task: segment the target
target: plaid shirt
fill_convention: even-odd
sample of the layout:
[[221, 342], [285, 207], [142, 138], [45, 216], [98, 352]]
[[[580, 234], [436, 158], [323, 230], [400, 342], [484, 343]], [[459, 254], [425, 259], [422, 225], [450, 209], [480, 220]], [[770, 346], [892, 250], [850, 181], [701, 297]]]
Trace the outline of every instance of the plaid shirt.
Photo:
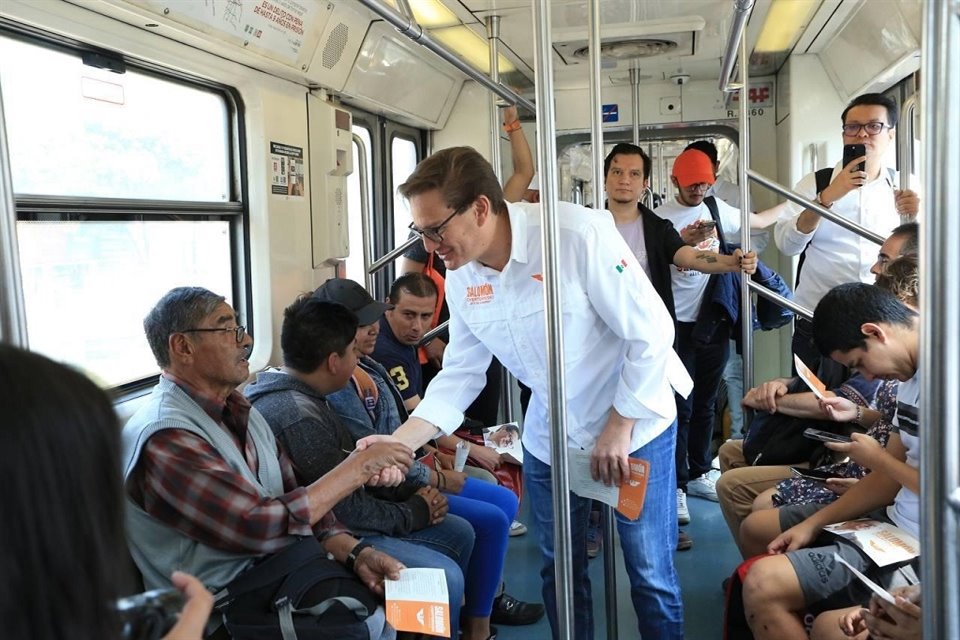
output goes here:
[[[231, 468], [214, 447], [197, 435], [183, 429], [165, 429], [151, 436], [144, 447], [129, 488], [132, 497], [147, 513], [199, 542], [221, 550], [244, 553], [267, 554], [277, 552], [295, 540], [290, 536], [319, 535], [323, 537], [347, 531], [339, 526], [332, 512], [328, 512], [314, 527], [310, 527], [307, 491], [297, 483], [291, 461], [278, 446], [276, 451], [286, 493], [278, 497], [262, 497], [254, 486]], [[169, 373], [163, 373], [165, 377], [175, 383], [230, 435], [255, 473], [258, 466], [257, 451], [247, 434], [250, 403], [236, 390], [223, 402], [207, 396]]]

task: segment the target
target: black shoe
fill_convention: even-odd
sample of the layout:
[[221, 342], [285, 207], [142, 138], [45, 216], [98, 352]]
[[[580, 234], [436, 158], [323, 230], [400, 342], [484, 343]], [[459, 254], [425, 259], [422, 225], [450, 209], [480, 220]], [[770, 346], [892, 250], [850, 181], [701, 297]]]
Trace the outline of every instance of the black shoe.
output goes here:
[[692, 538], [687, 534], [684, 531], [680, 530], [678, 534], [678, 541], [676, 549], [678, 551], [684, 551], [688, 550], [692, 548], [693, 544]]
[[494, 600], [492, 613], [490, 617], [491, 623], [512, 626], [517, 626], [533, 624], [542, 618], [545, 612], [544, 605], [537, 603], [521, 602], [508, 594], [504, 593]]

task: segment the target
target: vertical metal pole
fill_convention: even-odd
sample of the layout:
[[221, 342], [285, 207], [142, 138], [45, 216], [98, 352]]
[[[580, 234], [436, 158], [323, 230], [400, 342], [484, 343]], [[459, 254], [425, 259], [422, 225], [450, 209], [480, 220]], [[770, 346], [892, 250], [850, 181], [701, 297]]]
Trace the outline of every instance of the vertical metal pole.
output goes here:
[[[501, 147], [500, 140], [501, 123], [497, 95], [491, 92], [490, 99], [491, 163], [500, 182], [504, 183], [503, 176]], [[499, 66], [500, 16], [492, 15], [486, 17], [485, 22], [488, 41], [490, 76], [491, 80], [496, 83], [500, 82]], [[515, 378], [507, 369], [503, 367], [501, 381], [500, 406], [502, 411], [504, 422], [513, 422], [515, 418], [515, 406], [514, 398]]]
[[[588, 4], [588, 41], [590, 72], [591, 126], [591, 147], [593, 163], [593, 207], [598, 210], [604, 208], [604, 189], [605, 177], [603, 173], [604, 149], [602, 123], [602, 106], [600, 80], [601, 69], [599, 0], [590, 0]], [[615, 524], [613, 509], [608, 505], [602, 505], [604, 576], [604, 587], [607, 639], [614, 640], [618, 638], [616, 573]], [[638, 111], [635, 106], [635, 116]]]
[[376, 298], [374, 275], [368, 271], [374, 251], [372, 244], [372, 232], [373, 224], [369, 202], [369, 178], [367, 170], [367, 157], [364, 142], [358, 134], [354, 133], [352, 137], [357, 149], [357, 163], [359, 174], [361, 221], [361, 225], [363, 241], [362, 248], [366, 290]]
[[536, 94], [536, 114], [540, 129], [538, 139], [538, 163], [540, 171], [542, 212], [542, 241], [547, 349], [547, 368], [550, 373], [549, 418], [551, 429], [551, 475], [553, 491], [554, 545], [557, 612], [557, 637], [564, 640], [573, 639], [573, 591], [568, 462], [567, 455], [567, 430], [565, 400], [565, 376], [561, 308], [561, 294], [558, 277], [560, 268], [559, 243], [559, 230], [557, 218], [558, 192], [556, 164], [555, 115], [553, 88], [553, 52], [551, 38], [551, 3], [545, 0], [535, 0], [533, 4], [535, 36]]
[[[750, 250], [750, 218], [752, 209], [750, 199], [750, 184], [746, 173], [750, 164], [749, 97], [749, 62], [746, 32], [742, 31], [740, 38], [740, 79], [739, 100], [740, 109], [739, 116], [739, 150], [740, 154], [739, 175], [742, 248], [744, 254]], [[741, 305], [740, 312], [742, 336], [741, 349], [743, 372], [743, 389], [752, 389], [754, 382], [752, 308], [752, 295], [748, 282], [749, 275], [741, 274]], [[744, 424], [748, 424], [746, 415]]]
[[632, 125], [632, 143], [639, 146], [640, 97], [640, 93], [639, 80], [640, 72], [639, 68], [630, 68], [629, 74], [631, 89]]
[[28, 342], [26, 318], [20, 269], [16, 224], [16, 215], [12, 184], [10, 159], [3, 113], [4, 113], [2, 95], [0, 95], [0, 293], [0, 341], [27, 348]]
[[922, 43], [921, 98], [924, 188], [927, 197], [921, 229], [921, 325], [919, 366], [921, 374], [920, 434], [921, 444], [921, 554], [923, 638], [960, 638], [960, 604], [956, 591], [960, 578], [960, 431], [960, 401], [956, 392], [960, 383], [960, 293], [956, 284], [960, 278], [960, 216], [960, 149], [955, 142], [960, 138], [960, 64], [960, 4], [955, 0], [925, 0]]

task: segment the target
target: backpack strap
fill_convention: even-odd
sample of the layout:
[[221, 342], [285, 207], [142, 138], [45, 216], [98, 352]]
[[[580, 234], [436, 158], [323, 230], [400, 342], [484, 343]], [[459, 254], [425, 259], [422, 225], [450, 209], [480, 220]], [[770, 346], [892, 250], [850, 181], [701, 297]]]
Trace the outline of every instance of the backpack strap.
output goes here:
[[278, 553], [263, 560], [259, 563], [255, 564], [239, 575], [215, 595], [215, 608], [219, 610], [229, 605], [232, 600], [249, 592], [263, 587], [288, 575], [298, 567], [306, 564], [319, 557], [325, 558], [326, 555], [315, 536], [307, 536], [288, 546]]
[[727, 255], [731, 255], [732, 253], [729, 246], [726, 241], [725, 236], [723, 231], [719, 214], [719, 209], [714, 196], [705, 196], [703, 200], [704, 204], [708, 207], [712, 218], [716, 224], [716, 229], [720, 245], [720, 253]]
[[374, 380], [358, 363], [351, 377], [351, 381], [354, 389], [358, 395], [371, 418], [375, 420], [375, 410], [379, 396], [379, 390]]
[[[832, 180], [833, 168], [825, 168], [816, 171], [814, 175], [815, 177], [815, 185], [816, 193], [819, 194], [830, 185]], [[801, 270], [805, 260], [808, 243], [799, 256], [794, 286], [795, 290], [799, 283]]]

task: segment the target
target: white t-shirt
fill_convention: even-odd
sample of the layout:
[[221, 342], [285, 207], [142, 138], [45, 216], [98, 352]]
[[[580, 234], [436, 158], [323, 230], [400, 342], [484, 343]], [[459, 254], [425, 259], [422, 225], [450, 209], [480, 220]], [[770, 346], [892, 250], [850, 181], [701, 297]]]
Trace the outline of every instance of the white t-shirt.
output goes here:
[[[893, 421], [894, 429], [899, 435], [906, 449], [906, 463], [913, 468], [919, 468], [920, 447], [919, 426], [920, 375], [918, 371], [912, 378], [900, 384], [897, 393], [897, 409]], [[903, 486], [898, 493], [893, 504], [888, 509], [888, 515], [897, 526], [918, 537], [920, 516], [919, 495]]]
[[[718, 176], [714, 185], [707, 191], [707, 195], [711, 195], [723, 201], [736, 209], [740, 209], [740, 189], [738, 185]], [[767, 230], [752, 229], [750, 235], [751, 249], [759, 254], [763, 252], [769, 242], [769, 234]], [[729, 243], [742, 245], [742, 237], [739, 231], [735, 233], [729, 233], [726, 238]]]
[[635, 220], [627, 223], [616, 225], [618, 231], [635, 255], [648, 279], [651, 278], [651, 274], [645, 240], [642, 217], [638, 216]]
[[[686, 269], [671, 264], [671, 273], [676, 315], [678, 322], [696, 322], [700, 308], [710, 276], [699, 271]], [[656, 214], [672, 223], [678, 232], [698, 220], [712, 220], [709, 208], [703, 203], [695, 207], [689, 207], [681, 204], [674, 199], [665, 202], [655, 210]], [[725, 237], [729, 238], [731, 233], [738, 233], [740, 229], [740, 211], [731, 207], [721, 200], [715, 199]], [[719, 252], [719, 240], [715, 234], [700, 243], [696, 248], [702, 251]]]

